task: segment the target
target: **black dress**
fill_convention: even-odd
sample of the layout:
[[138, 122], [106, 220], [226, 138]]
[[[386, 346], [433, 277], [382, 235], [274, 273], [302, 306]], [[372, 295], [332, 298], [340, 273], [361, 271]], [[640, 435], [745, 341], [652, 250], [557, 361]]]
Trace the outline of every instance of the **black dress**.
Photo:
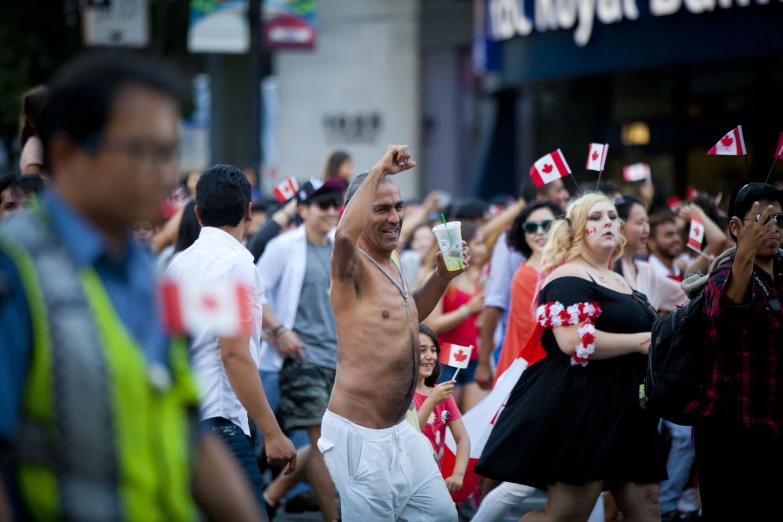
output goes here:
[[[546, 329], [541, 340], [547, 357], [525, 370], [509, 397], [506, 406], [499, 416], [475, 470], [482, 476], [544, 489], [558, 482], [580, 487], [589, 481], [604, 480], [608, 488], [617, 483], [650, 483], [665, 480], [667, 475], [657, 427], [658, 419], [641, 409], [639, 402], [639, 386], [644, 380], [647, 357], [641, 354], [631, 354], [606, 360], [592, 360], [585, 366], [572, 366], [570, 357], [561, 351], [551, 330]], [[598, 302], [603, 312], [594, 322], [595, 328], [604, 332], [629, 334], [650, 331], [655, 315], [643, 299], [618, 292], [577, 277], [561, 277], [542, 288], [539, 304], [558, 301], [565, 306], [586, 302]]]

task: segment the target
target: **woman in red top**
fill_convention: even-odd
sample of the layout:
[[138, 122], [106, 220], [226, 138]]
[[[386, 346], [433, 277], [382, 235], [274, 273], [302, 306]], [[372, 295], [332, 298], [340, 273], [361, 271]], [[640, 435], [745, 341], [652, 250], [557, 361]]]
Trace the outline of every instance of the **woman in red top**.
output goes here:
[[533, 306], [539, 277], [540, 254], [547, 242], [547, 232], [555, 220], [561, 218], [563, 213], [558, 205], [550, 201], [537, 201], [526, 207], [516, 218], [507, 236], [509, 247], [525, 255], [526, 261], [522, 263], [513, 277], [511, 285], [509, 320], [495, 374], [495, 382], [514, 361], [536, 328]]
[[[424, 323], [436, 333], [441, 344], [448, 343], [464, 346], [473, 346], [468, 367], [460, 371], [457, 377], [454, 396], [461, 412], [466, 412], [487, 395], [475, 382], [474, 376], [478, 361], [479, 339], [479, 314], [483, 311], [484, 293], [479, 284], [483, 264], [485, 260], [487, 252], [482, 235], [471, 222], [463, 222], [461, 226], [462, 239], [467, 242], [471, 256], [470, 266], [466, 272], [454, 279], [433, 311]], [[439, 382], [451, 381], [456, 369], [445, 365]]]

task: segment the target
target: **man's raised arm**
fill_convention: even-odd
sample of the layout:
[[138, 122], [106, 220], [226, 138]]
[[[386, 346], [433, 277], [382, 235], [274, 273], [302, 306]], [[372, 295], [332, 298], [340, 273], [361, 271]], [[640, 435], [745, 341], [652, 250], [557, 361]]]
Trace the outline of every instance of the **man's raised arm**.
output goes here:
[[407, 145], [397, 146], [388, 146], [381, 159], [372, 167], [363, 182], [352, 196], [349, 191], [347, 205], [338, 225], [335, 235], [333, 255], [333, 271], [341, 281], [350, 277], [356, 261], [357, 245], [360, 234], [369, 221], [372, 212], [377, 190], [387, 175], [393, 175], [416, 166], [415, 162], [410, 159], [410, 153]]

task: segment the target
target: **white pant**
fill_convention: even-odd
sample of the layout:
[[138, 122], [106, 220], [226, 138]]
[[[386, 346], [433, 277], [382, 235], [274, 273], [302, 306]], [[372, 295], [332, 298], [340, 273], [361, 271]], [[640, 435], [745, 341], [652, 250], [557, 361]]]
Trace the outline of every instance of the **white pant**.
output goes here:
[[426, 441], [404, 420], [397, 425], [387, 429], [371, 429], [359, 426], [327, 410], [323, 418], [318, 446], [324, 457], [326, 465], [340, 496], [342, 520], [348, 522], [391, 522], [399, 520], [406, 522], [456, 522], [458, 518], [456, 508]]
[[[510, 510], [516, 508], [536, 490], [529, 486], [505, 482], [494, 489], [482, 499], [479, 509], [471, 520], [471, 522], [500, 522]], [[604, 522], [604, 508], [602, 496], [599, 496], [598, 500], [587, 522]]]

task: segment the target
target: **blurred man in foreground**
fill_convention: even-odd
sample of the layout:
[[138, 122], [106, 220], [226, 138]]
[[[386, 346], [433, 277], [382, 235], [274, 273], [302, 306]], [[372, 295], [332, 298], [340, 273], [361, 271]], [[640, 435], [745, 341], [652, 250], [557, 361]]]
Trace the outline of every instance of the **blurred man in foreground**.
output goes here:
[[199, 508], [212, 520], [263, 520], [247, 484], [221, 443], [198, 432], [198, 395], [188, 361], [186, 343], [166, 336], [159, 318], [153, 267], [130, 235], [134, 223], [154, 220], [160, 202], [175, 183], [179, 145], [180, 98], [179, 82], [160, 67], [139, 58], [114, 54], [82, 58], [70, 64], [54, 79], [38, 128], [54, 183], [38, 210], [17, 215], [0, 227], [0, 409], [0, 504], [6, 496], [19, 519], [88, 521], [199, 520]]

